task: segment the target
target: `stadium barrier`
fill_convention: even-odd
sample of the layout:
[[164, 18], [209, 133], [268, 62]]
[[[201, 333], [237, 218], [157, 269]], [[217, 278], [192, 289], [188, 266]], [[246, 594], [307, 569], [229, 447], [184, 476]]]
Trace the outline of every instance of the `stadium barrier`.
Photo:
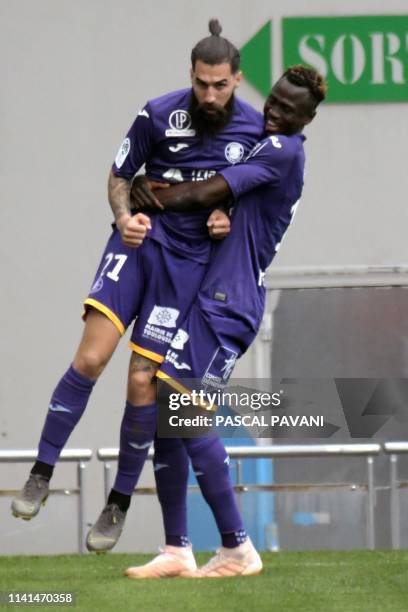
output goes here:
[[[78, 495], [78, 515], [77, 519], [78, 533], [78, 552], [81, 554], [85, 552], [85, 541], [84, 537], [86, 532], [85, 513], [85, 496], [84, 491], [86, 462], [90, 461], [93, 455], [92, 449], [67, 449], [62, 451], [60, 457], [60, 461], [65, 462], [77, 462], [77, 488], [73, 489], [50, 489], [50, 494]], [[32, 463], [37, 459], [37, 450], [0, 450], [0, 463], [21, 463], [25, 462]], [[0, 494], [13, 496], [19, 492], [18, 490], [8, 490], [2, 489]]]
[[390, 464], [390, 510], [391, 532], [391, 543], [393, 549], [401, 549], [400, 518], [400, 509], [401, 505], [400, 494], [401, 490], [408, 489], [408, 481], [400, 481], [398, 478], [398, 455], [408, 454], [408, 442], [386, 442], [384, 445], [384, 451], [389, 454]]
[[265, 285], [268, 290], [291, 289], [304, 289], [335, 288], [392, 287], [408, 287], [408, 265], [372, 265], [365, 266], [349, 265], [347, 266], [323, 266], [315, 267], [309, 266], [287, 267], [272, 267], [268, 269], [265, 278]]
[[[374, 516], [375, 504], [374, 457], [381, 452], [381, 445], [373, 442], [368, 444], [321, 444], [299, 445], [236, 446], [227, 446], [226, 449], [231, 459], [237, 462], [235, 491], [239, 494], [244, 494], [248, 492], [271, 492], [305, 490], [305, 484], [242, 484], [241, 459], [267, 459], [313, 457], [354, 457], [359, 456], [366, 458], [367, 474], [367, 483], [324, 483], [308, 484], [307, 488], [315, 488], [324, 491], [347, 487], [354, 489], [358, 488], [366, 492], [366, 530], [365, 539], [367, 549], [375, 549], [375, 520]], [[97, 452], [97, 457], [104, 465], [104, 484], [105, 498], [107, 499], [111, 486], [111, 462], [118, 459], [118, 448], [100, 448]], [[135, 494], [156, 494], [156, 487], [136, 487]], [[154, 451], [150, 448], [148, 458], [152, 459]], [[199, 488], [190, 486], [189, 491]]]

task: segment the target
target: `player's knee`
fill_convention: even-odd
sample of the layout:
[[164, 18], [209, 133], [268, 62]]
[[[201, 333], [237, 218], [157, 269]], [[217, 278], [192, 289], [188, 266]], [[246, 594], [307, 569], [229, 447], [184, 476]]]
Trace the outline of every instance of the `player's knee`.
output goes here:
[[91, 348], [79, 352], [76, 356], [73, 364], [75, 369], [81, 374], [91, 379], [97, 379], [101, 374], [109, 359], [109, 358], [101, 352], [93, 348]]
[[128, 401], [135, 406], [143, 405], [153, 403], [156, 399], [156, 386], [154, 381], [155, 379], [154, 375], [148, 372], [138, 371], [134, 371], [129, 373], [128, 388]]

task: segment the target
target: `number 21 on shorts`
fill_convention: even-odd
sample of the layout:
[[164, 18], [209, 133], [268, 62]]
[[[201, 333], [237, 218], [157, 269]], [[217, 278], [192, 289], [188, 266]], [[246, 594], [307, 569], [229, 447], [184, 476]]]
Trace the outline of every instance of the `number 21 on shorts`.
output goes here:
[[114, 255], [113, 253], [108, 253], [105, 258], [106, 260], [105, 264], [100, 274], [99, 278], [103, 277], [107, 269], [113, 261], [117, 262], [113, 269], [107, 272], [106, 275], [108, 278], [116, 282], [119, 281], [119, 274], [128, 257], [127, 255], [121, 254]]

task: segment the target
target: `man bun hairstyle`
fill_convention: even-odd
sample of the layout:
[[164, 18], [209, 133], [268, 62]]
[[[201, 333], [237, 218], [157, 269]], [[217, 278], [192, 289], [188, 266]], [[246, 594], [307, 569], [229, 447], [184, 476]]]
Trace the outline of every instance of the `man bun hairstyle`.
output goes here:
[[327, 91], [327, 84], [323, 76], [321, 75], [313, 68], [302, 65], [294, 65], [287, 69], [282, 76], [286, 78], [291, 83], [298, 86], [307, 88], [314, 102], [314, 106], [317, 107], [319, 103], [325, 99]]
[[220, 36], [220, 35], [222, 31], [222, 27], [218, 19], [214, 18], [209, 20], [209, 30], [211, 35], [216, 36]]
[[231, 72], [235, 73], [239, 70], [240, 64], [240, 54], [238, 50], [228, 39], [221, 37], [222, 27], [218, 19], [213, 18], [209, 22], [208, 26], [211, 35], [201, 40], [196, 44], [191, 53], [191, 63], [194, 70], [197, 60], [210, 65], [216, 65], [224, 63], [229, 63], [231, 68]]

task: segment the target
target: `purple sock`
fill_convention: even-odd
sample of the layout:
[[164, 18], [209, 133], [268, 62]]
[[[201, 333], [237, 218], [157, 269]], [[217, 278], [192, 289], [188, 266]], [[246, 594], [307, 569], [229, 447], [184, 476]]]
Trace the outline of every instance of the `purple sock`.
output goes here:
[[132, 495], [138, 480], [147, 456], [150, 445], [153, 441], [157, 426], [157, 403], [144, 406], [134, 406], [127, 402], [126, 405], [121, 425], [120, 438], [120, 445], [118, 469], [113, 489], [125, 495]]
[[189, 471], [189, 461], [187, 453], [181, 439], [159, 438], [155, 437], [154, 469], [158, 498], [161, 505], [165, 535], [167, 545], [184, 547], [190, 544], [187, 534], [187, 490]]
[[50, 401], [49, 408], [41, 436], [38, 451], [38, 461], [54, 466], [59, 457], [61, 451], [82, 415], [85, 409], [94, 385], [96, 381], [86, 378], [74, 369], [72, 364], [59, 382], [53, 393]]
[[229, 459], [222, 441], [217, 437], [211, 436], [209, 437], [183, 440], [188, 453], [191, 459], [198, 483], [204, 498], [212, 510], [218, 528], [222, 536], [222, 545], [231, 548], [239, 545], [247, 538], [240, 513], [238, 508], [229, 473]]

